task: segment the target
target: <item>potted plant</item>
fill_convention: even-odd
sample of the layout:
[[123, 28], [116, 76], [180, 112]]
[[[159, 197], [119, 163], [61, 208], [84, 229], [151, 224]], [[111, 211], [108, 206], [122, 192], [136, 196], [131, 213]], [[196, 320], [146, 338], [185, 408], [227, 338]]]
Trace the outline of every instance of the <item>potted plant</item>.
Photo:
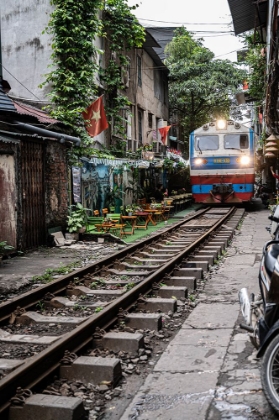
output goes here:
[[126, 204], [126, 211], [129, 216], [130, 216], [132, 215], [134, 210], [134, 206], [132, 204], [128, 204], [127, 206]]
[[13, 250], [15, 248], [13, 247], [14, 246], [8, 245], [7, 241], [1, 241], [0, 244], [0, 264], [1, 266], [2, 259], [5, 254], [9, 251]]
[[84, 208], [81, 203], [77, 203], [76, 205], [73, 205], [69, 207], [69, 214], [67, 217], [67, 226], [69, 233], [73, 234], [74, 239], [78, 240], [78, 236], [83, 230], [84, 232], [87, 221], [87, 212], [91, 210], [90, 209]]

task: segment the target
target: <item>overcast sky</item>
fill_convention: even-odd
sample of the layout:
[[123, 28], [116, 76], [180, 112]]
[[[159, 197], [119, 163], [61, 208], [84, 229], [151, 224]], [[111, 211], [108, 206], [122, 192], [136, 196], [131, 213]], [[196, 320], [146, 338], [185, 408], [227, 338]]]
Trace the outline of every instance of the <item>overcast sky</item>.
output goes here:
[[204, 38], [204, 45], [211, 50], [215, 54], [216, 58], [225, 59], [236, 61], [236, 50], [243, 49], [243, 44], [234, 35], [234, 33], [230, 34], [222, 33], [223, 32], [233, 31], [232, 20], [229, 7], [227, 0], [128, 0], [129, 6], [140, 4], [135, 13], [143, 26], [180, 26], [183, 24], [190, 32], [196, 32], [195, 38], [200, 37]]

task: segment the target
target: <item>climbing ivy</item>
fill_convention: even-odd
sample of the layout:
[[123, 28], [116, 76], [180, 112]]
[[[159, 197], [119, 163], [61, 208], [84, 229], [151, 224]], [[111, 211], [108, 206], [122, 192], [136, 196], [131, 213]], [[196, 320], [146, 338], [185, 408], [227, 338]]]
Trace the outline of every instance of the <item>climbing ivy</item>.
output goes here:
[[[145, 39], [145, 31], [132, 12], [139, 6], [128, 6], [127, 0], [106, 0], [105, 5], [103, 19], [103, 37], [107, 40], [110, 51], [110, 58], [105, 69], [100, 69], [101, 78], [106, 87], [107, 104], [106, 109], [108, 118], [113, 124], [114, 134], [123, 139], [126, 139], [126, 132], [127, 116], [121, 115], [121, 110], [128, 109], [131, 104], [127, 97], [121, 93], [125, 87], [123, 81], [122, 72], [128, 72], [129, 60], [126, 53], [133, 48], [137, 48], [141, 47]], [[118, 149], [118, 154], [123, 152], [123, 144], [121, 141], [111, 147]]]
[[[50, 84], [51, 88], [49, 95], [54, 108], [48, 107], [52, 116], [68, 125], [75, 134], [81, 138], [82, 142], [80, 147], [72, 147], [71, 152], [71, 161], [77, 161], [80, 156], [92, 155], [92, 139], [86, 132], [81, 114], [98, 94], [98, 87], [95, 82], [95, 74], [101, 71], [107, 94], [108, 103], [107, 114], [110, 123], [113, 119], [115, 129], [122, 138], [123, 132], [123, 119], [120, 114], [120, 110], [129, 104], [128, 99], [117, 90], [123, 87], [121, 80], [121, 68], [127, 64], [125, 51], [132, 48], [141, 46], [144, 39], [144, 30], [139, 24], [132, 12], [137, 6], [128, 7], [127, 0], [50, 0], [54, 8], [46, 32], [52, 35], [52, 69], [47, 75], [42, 87]], [[102, 70], [96, 61], [98, 51], [93, 42], [97, 36], [102, 36], [108, 39], [108, 44], [112, 52], [118, 53], [118, 64], [111, 59], [106, 69]], [[104, 19], [100, 20], [99, 15], [103, 9]]]
[[45, 31], [52, 35], [52, 70], [47, 74], [44, 83], [40, 86], [51, 85], [51, 90], [49, 96], [55, 107], [49, 107], [49, 111], [53, 117], [61, 121], [70, 127], [74, 134], [81, 138], [82, 142], [80, 147], [73, 147], [71, 150], [71, 161], [77, 161], [80, 156], [88, 154], [93, 139], [87, 135], [81, 115], [82, 111], [89, 105], [96, 94], [97, 90], [95, 83], [95, 74], [98, 70], [98, 66], [96, 62], [97, 50], [94, 45], [93, 41], [97, 36], [101, 29], [101, 22], [97, 17], [99, 11], [103, 4], [102, 0], [51, 0], [51, 3], [54, 7], [48, 26]]

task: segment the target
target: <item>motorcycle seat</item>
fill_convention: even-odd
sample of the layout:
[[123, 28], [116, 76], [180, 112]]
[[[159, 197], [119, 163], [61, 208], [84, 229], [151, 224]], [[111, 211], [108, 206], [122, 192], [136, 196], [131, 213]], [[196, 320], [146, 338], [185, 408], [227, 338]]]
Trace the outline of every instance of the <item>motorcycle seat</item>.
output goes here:
[[279, 242], [278, 244], [276, 243], [269, 245], [266, 251], [264, 258], [264, 265], [268, 275], [269, 275], [270, 278], [274, 270], [275, 263], [279, 254]]

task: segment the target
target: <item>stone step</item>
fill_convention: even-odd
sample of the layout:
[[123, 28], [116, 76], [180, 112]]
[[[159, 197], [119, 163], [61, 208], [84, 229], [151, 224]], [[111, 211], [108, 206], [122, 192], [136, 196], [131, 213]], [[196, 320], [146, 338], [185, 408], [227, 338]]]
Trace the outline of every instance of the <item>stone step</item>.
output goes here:
[[130, 264], [125, 262], [123, 263], [117, 267], [115, 268], [120, 269], [129, 269], [146, 270], [144, 271], [152, 272], [158, 269], [161, 265], [152, 265], [150, 261], [149, 264], [139, 265], [141, 264]]
[[144, 257], [152, 258], [153, 260], [154, 256], [156, 260], [163, 260], [164, 262], [172, 258], [172, 255], [171, 258], [169, 254], [156, 254], [156, 255], [153, 253], [141, 252], [140, 254]]
[[207, 244], [207, 246], [219, 246], [223, 249], [221, 250], [224, 251], [226, 247], [226, 245], [225, 241], [210, 240]]
[[177, 276], [172, 276], [165, 282], [169, 285], [177, 286], [181, 286], [185, 287], [189, 290], [195, 290], [197, 286], [197, 282], [195, 277]]
[[206, 261], [198, 260], [194, 260], [191, 258], [192, 259], [186, 262], [181, 264], [181, 267], [186, 268], [200, 268], [205, 271], [208, 271], [209, 269], [209, 263]]
[[156, 255], [156, 256], [159, 255], [167, 255], [169, 257], [170, 253], [172, 255], [175, 255], [177, 251], [178, 250], [172, 250], [168, 248], [168, 250], [164, 249], [158, 249], [150, 248], [150, 253], [148, 254], [153, 256]]
[[209, 241], [212, 242], [210, 241], [217, 242], [224, 242], [226, 247], [227, 247], [230, 239], [228, 238], [230, 237], [221, 236], [218, 235]]
[[180, 286], [185, 287], [188, 289], [195, 290], [196, 288], [196, 278], [194, 277], [172, 276], [163, 282], [170, 286]]
[[137, 353], [139, 349], [144, 347], [144, 339], [142, 334], [138, 333], [116, 332], [109, 332], [104, 335], [103, 338], [99, 340], [93, 339], [93, 346], [100, 346], [106, 349], [111, 350], [115, 352], [123, 351], [128, 352], [133, 354]]
[[[150, 257], [152, 258], [144, 258], [132, 257], [134, 258], [129, 258], [129, 260], [127, 260], [128, 263], [130, 259], [131, 262], [135, 261], [141, 263], [143, 265], [154, 264], [160, 264], [160, 266], [164, 264], [165, 261], [162, 259], [155, 258], [157, 259]], [[135, 265], [134, 266], [135, 268]]]
[[132, 314], [128, 314], [125, 318], [125, 322], [127, 326], [136, 329], [146, 329], [158, 331], [162, 329], [162, 315], [160, 314], [134, 313]]
[[146, 298], [144, 302], [141, 302], [137, 304], [138, 311], [139, 310], [144, 310], [152, 312], [162, 311], [160, 312], [168, 313], [169, 311], [174, 312], [177, 310], [177, 301], [176, 299], [158, 298]]
[[200, 268], [182, 268], [178, 269], [175, 269], [172, 274], [172, 276], [193, 277], [194, 277], [197, 279], [203, 279], [203, 270]]
[[131, 276], [129, 277], [138, 276], [146, 276], [150, 275], [151, 272], [146, 270], [131, 271], [127, 271], [123, 270], [122, 271], [113, 269], [108, 269], [107, 271], [106, 269], [106, 274], [109, 273], [111, 273], [118, 276]]
[[0, 330], [0, 342], [13, 343], [17, 343], [24, 344], [22, 343], [35, 344], [44, 344], [48, 345], [53, 343], [53, 342], [58, 340], [61, 336], [44, 336], [34, 335], [16, 334], [12, 334], [3, 330]]
[[200, 254], [200, 252], [199, 251], [196, 255], [191, 257], [191, 260], [194, 261], [206, 261], [209, 263], [207, 264], [213, 265], [214, 263], [214, 259], [215, 259], [213, 255], [206, 255]]
[[218, 251], [216, 250], [206, 250], [202, 249], [197, 252], [196, 256], [201, 255], [205, 256], [210, 255], [208, 256], [213, 256], [213, 257], [215, 261], [218, 257]]
[[182, 299], [187, 298], [188, 294], [188, 292], [187, 287], [179, 286], [162, 286], [158, 291], [158, 296], [162, 297], [163, 298], [171, 298]]
[[215, 251], [217, 252], [217, 256], [220, 256], [222, 252], [222, 247], [218, 245], [206, 245], [204, 246], [203, 246], [202, 250], [207, 251]]
[[0, 358], [0, 374], [7, 374], [10, 372], [11, 372], [21, 365], [26, 361], [24, 360], [12, 359], [8, 359]]
[[25, 400], [24, 405], [17, 406], [12, 404], [9, 409], [9, 420], [36, 420], [43, 419], [76, 420], [80, 420], [85, 417], [85, 412], [82, 399], [75, 397], [56, 396], [43, 394], [34, 394]]
[[45, 306], [56, 308], [73, 308], [77, 306], [77, 305], [80, 307], [97, 308], [101, 306], [104, 307], [110, 303], [108, 302], [103, 302], [103, 301], [84, 303], [84, 300], [72, 301], [66, 297], [62, 297], [58, 296], [45, 303]]
[[16, 318], [16, 323], [19, 324], [27, 325], [34, 324], [53, 324], [74, 325], [78, 325], [85, 321], [88, 318], [84, 317], [80, 317], [58, 316], [45, 316], [40, 314], [36, 312], [29, 311], [29, 312], [24, 313]]
[[91, 383], [94, 385], [98, 385], [102, 382], [108, 382], [114, 385], [121, 379], [122, 373], [121, 364], [119, 359], [115, 358], [92, 357], [90, 356], [81, 356], [76, 359], [71, 365], [60, 365], [60, 377], [65, 378], [69, 380], [80, 381], [84, 383], [84, 384]]
[[124, 294], [126, 290], [122, 288], [117, 290], [94, 289], [91, 289], [84, 286], [75, 286], [75, 287], [67, 289], [66, 294], [69, 296], [86, 296], [91, 297], [89, 296], [94, 296], [106, 298], [116, 298]]

